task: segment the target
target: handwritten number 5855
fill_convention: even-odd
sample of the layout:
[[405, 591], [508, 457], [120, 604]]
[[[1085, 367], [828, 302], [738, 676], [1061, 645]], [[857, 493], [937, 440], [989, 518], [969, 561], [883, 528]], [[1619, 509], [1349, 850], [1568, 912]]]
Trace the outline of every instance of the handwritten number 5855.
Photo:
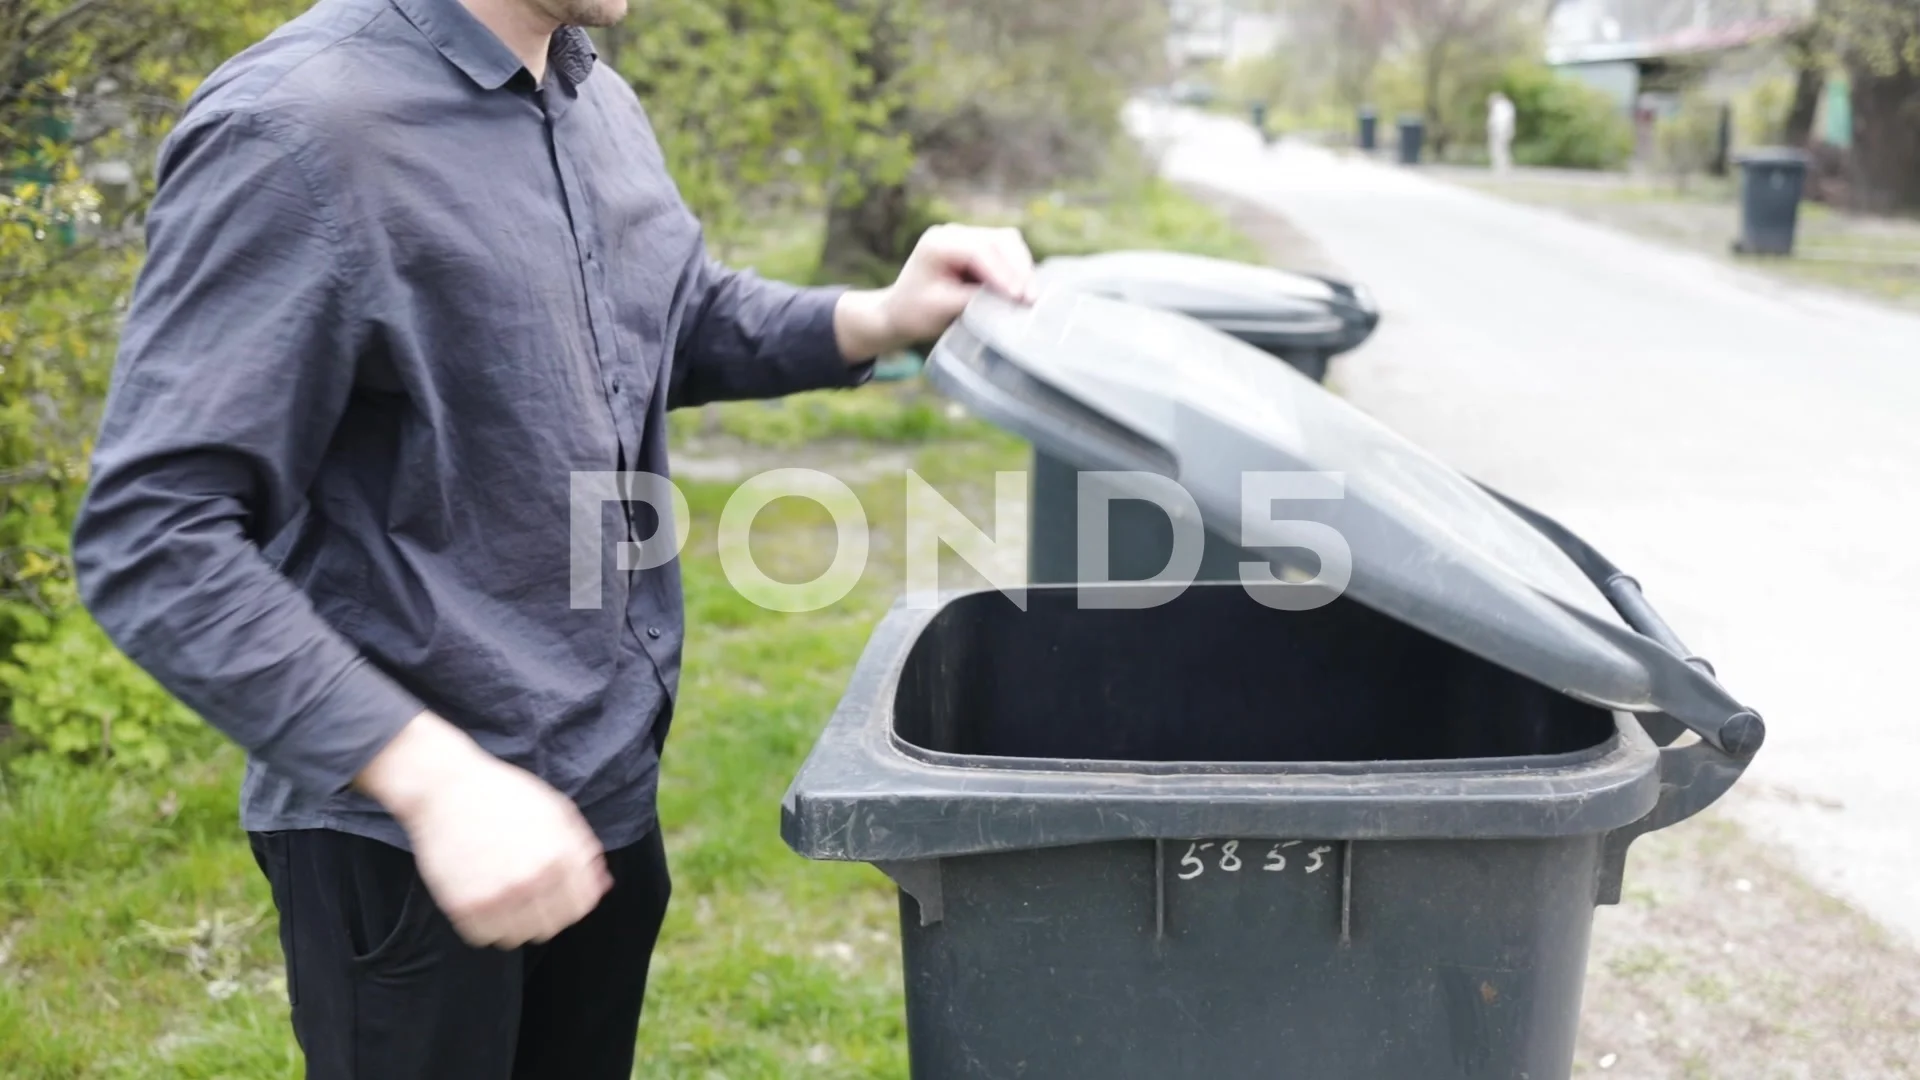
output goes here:
[[[1205, 874], [1207, 865], [1200, 855], [1217, 847], [1221, 850], [1217, 865], [1221, 871], [1231, 873], [1239, 872], [1246, 865], [1238, 854], [1240, 841], [1210, 842], [1192, 842], [1180, 861], [1179, 881], [1191, 881]], [[1289, 865], [1287, 850], [1301, 845], [1302, 841], [1288, 841], [1273, 845], [1266, 854], [1261, 869], [1266, 872], [1284, 872]], [[1309, 849], [1303, 873], [1315, 874], [1325, 867], [1325, 857], [1334, 850], [1329, 846], [1316, 846]]]

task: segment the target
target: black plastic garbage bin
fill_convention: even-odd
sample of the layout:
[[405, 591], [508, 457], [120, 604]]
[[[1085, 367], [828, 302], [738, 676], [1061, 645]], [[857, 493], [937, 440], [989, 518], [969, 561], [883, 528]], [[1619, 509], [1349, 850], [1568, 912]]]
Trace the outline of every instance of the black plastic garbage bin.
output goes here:
[[1808, 158], [1802, 151], [1790, 148], [1767, 148], [1740, 154], [1736, 160], [1741, 169], [1741, 235], [1734, 245], [1736, 253], [1760, 255], [1790, 255], [1794, 248], [1798, 210], [1804, 191]]
[[1042, 288], [1075, 288], [1135, 303], [1176, 311], [1201, 321], [1282, 359], [1315, 381], [1324, 379], [1330, 359], [1363, 345], [1377, 327], [1381, 316], [1372, 296], [1365, 288], [1327, 277], [1180, 253], [1156, 251], [1116, 251], [1091, 256], [1051, 258], [1039, 270]]
[[[1617, 900], [1629, 842], [1699, 811], [1730, 787], [1758, 746], [1762, 728], [1679, 644], [1625, 579], [1562, 529], [1513, 509], [1342, 403], [1231, 339], [1177, 316], [1082, 294], [1051, 294], [1029, 310], [984, 297], [937, 347], [928, 372], [943, 390], [1079, 468], [1139, 474], [1184, 490], [1214, 530], [1276, 517], [1306, 524], [1252, 535], [1275, 584], [1113, 584], [970, 593], [904, 602], [877, 629], [842, 702], [783, 803], [784, 837], [808, 858], [872, 862], [900, 884], [911, 1074], [920, 1080], [1021, 1077], [1090, 1080], [1284, 1076], [1304, 1080], [1565, 1079], [1570, 1073], [1593, 905]], [[1296, 469], [1338, 478], [1339, 498], [1242, 499]], [[1310, 583], [1270, 543], [1313, 548], [1323, 578], [1344, 544], [1351, 570], [1344, 590]]]
[[1425, 126], [1423, 119], [1413, 116], [1402, 116], [1398, 124], [1398, 161], [1404, 165], [1416, 165], [1420, 162], [1424, 144]]
[[1378, 139], [1378, 118], [1377, 111], [1370, 107], [1363, 107], [1358, 113], [1358, 146], [1362, 151], [1371, 152], [1377, 149]]

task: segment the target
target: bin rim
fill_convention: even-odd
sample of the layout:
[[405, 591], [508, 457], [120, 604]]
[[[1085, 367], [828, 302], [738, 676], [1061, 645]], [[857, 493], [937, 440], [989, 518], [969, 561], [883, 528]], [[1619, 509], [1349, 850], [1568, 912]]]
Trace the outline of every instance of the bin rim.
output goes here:
[[1450, 772], [1500, 771], [1501, 767], [1524, 759], [1532, 770], [1587, 764], [1610, 753], [1610, 742], [1557, 754], [1429, 759], [1384, 759], [1376, 761], [1215, 762], [1202, 760], [1152, 761], [1094, 758], [1055, 759], [1001, 755], [973, 755], [927, 749], [907, 739], [889, 727], [891, 747], [906, 757], [933, 766], [974, 770], [991, 769], [1019, 772], [1076, 772], [1120, 775], [1213, 777], [1218, 776], [1279, 777], [1310, 775], [1349, 776], [1367, 774], [1405, 775]]
[[1734, 163], [1740, 165], [1784, 165], [1805, 167], [1810, 164], [1812, 158], [1805, 150], [1789, 146], [1756, 147], [1736, 153], [1733, 157]]
[[[1148, 249], [1119, 249], [1091, 254], [1052, 256], [1039, 265], [1040, 288], [1082, 291], [1116, 300], [1178, 312], [1268, 350], [1317, 352], [1330, 356], [1350, 352], [1367, 342], [1379, 322], [1379, 312], [1370, 292], [1362, 286], [1324, 274], [1175, 251]], [[1166, 289], [1183, 291], [1177, 299], [1153, 295]]]
[[[1660, 797], [1660, 751], [1632, 715], [1614, 710], [1615, 733], [1590, 751], [1567, 755], [1426, 762], [1423, 768], [1327, 769], [1308, 762], [1272, 771], [1227, 764], [1205, 772], [1102, 771], [1028, 758], [1040, 768], [980, 767], [968, 761], [929, 761], [902, 748], [894, 730], [895, 700], [911, 649], [941, 609], [989, 588], [902, 598], [877, 626], [836, 711], [783, 799], [782, 832], [789, 846], [809, 859], [894, 862], [1135, 839], [1180, 839], [1204, 836], [1288, 839], [1537, 839], [1609, 833], [1646, 817]], [[1125, 583], [1084, 587], [1103, 589], [1138, 588]], [[1082, 586], [1034, 586], [1059, 592]]]
[[1343, 291], [1352, 288], [1352, 284], [1326, 275], [1285, 269], [1280, 267], [1179, 251], [1144, 248], [1122, 248], [1089, 254], [1057, 255], [1044, 260], [1039, 269], [1042, 285], [1071, 285], [1080, 280], [1127, 279], [1158, 275], [1148, 271], [1185, 271], [1190, 275], [1217, 279], [1229, 273], [1244, 274], [1251, 279], [1277, 285], [1284, 284], [1300, 291], [1281, 291], [1283, 299], [1314, 305], [1347, 302]]

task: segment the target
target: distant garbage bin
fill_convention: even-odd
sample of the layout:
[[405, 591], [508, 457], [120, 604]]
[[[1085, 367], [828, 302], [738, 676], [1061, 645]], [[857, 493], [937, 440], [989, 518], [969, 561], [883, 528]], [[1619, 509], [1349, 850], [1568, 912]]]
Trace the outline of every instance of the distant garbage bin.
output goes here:
[[1357, 114], [1358, 128], [1358, 146], [1362, 151], [1371, 152], [1377, 149], [1378, 135], [1378, 113], [1373, 107], [1362, 107]]
[[1794, 248], [1798, 211], [1805, 187], [1808, 159], [1804, 152], [1793, 148], [1775, 147], [1752, 150], [1738, 155], [1735, 160], [1741, 169], [1741, 233], [1733, 247], [1737, 253], [1758, 255], [1790, 255]]
[[1331, 278], [1175, 252], [1119, 251], [1087, 256], [1048, 258], [1039, 271], [1042, 288], [1068, 287], [1186, 314], [1279, 358], [1316, 381], [1325, 379], [1330, 359], [1362, 345], [1377, 328], [1381, 314], [1367, 289]]
[[1732, 786], [1758, 747], [1764, 730], [1675, 639], [1630, 581], [1564, 530], [1481, 489], [1347, 405], [1192, 319], [1068, 291], [1025, 308], [984, 296], [937, 346], [927, 368], [936, 387], [1079, 469], [1131, 474], [1148, 494], [1183, 490], [1207, 528], [1236, 536], [1243, 519], [1299, 519], [1245, 548], [1272, 584], [1119, 582], [960, 593], [902, 603], [877, 628], [840, 706], [783, 801], [783, 836], [805, 857], [874, 863], [900, 886], [909, 1058], [915, 1080], [1017, 1077], [1080, 1080], [1279, 1076], [1316, 1080], [1443, 1080], [1570, 1075], [1593, 906], [1618, 901], [1628, 844], [1703, 809]]
[[1398, 161], [1404, 165], [1416, 165], [1420, 162], [1424, 144], [1425, 124], [1422, 118], [1410, 115], [1400, 117], [1398, 124]]

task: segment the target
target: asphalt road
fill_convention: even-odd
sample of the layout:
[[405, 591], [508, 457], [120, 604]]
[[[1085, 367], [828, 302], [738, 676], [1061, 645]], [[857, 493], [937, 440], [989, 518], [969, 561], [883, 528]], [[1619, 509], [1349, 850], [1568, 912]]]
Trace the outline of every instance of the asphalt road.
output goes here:
[[1386, 318], [1373, 343], [1336, 364], [1334, 380], [1353, 401], [1472, 474], [1558, 517], [1635, 576], [1693, 649], [1714, 661], [1726, 685], [1768, 718], [1770, 741], [1727, 806], [1757, 839], [1782, 845], [1815, 882], [1920, 943], [1920, 448], [1920, 317], [1784, 285], [1732, 266], [1421, 177], [1415, 172], [1304, 147], [1263, 148], [1239, 122], [1138, 105], [1129, 117], [1172, 179], [1209, 184], [1276, 210], [1379, 298]]

